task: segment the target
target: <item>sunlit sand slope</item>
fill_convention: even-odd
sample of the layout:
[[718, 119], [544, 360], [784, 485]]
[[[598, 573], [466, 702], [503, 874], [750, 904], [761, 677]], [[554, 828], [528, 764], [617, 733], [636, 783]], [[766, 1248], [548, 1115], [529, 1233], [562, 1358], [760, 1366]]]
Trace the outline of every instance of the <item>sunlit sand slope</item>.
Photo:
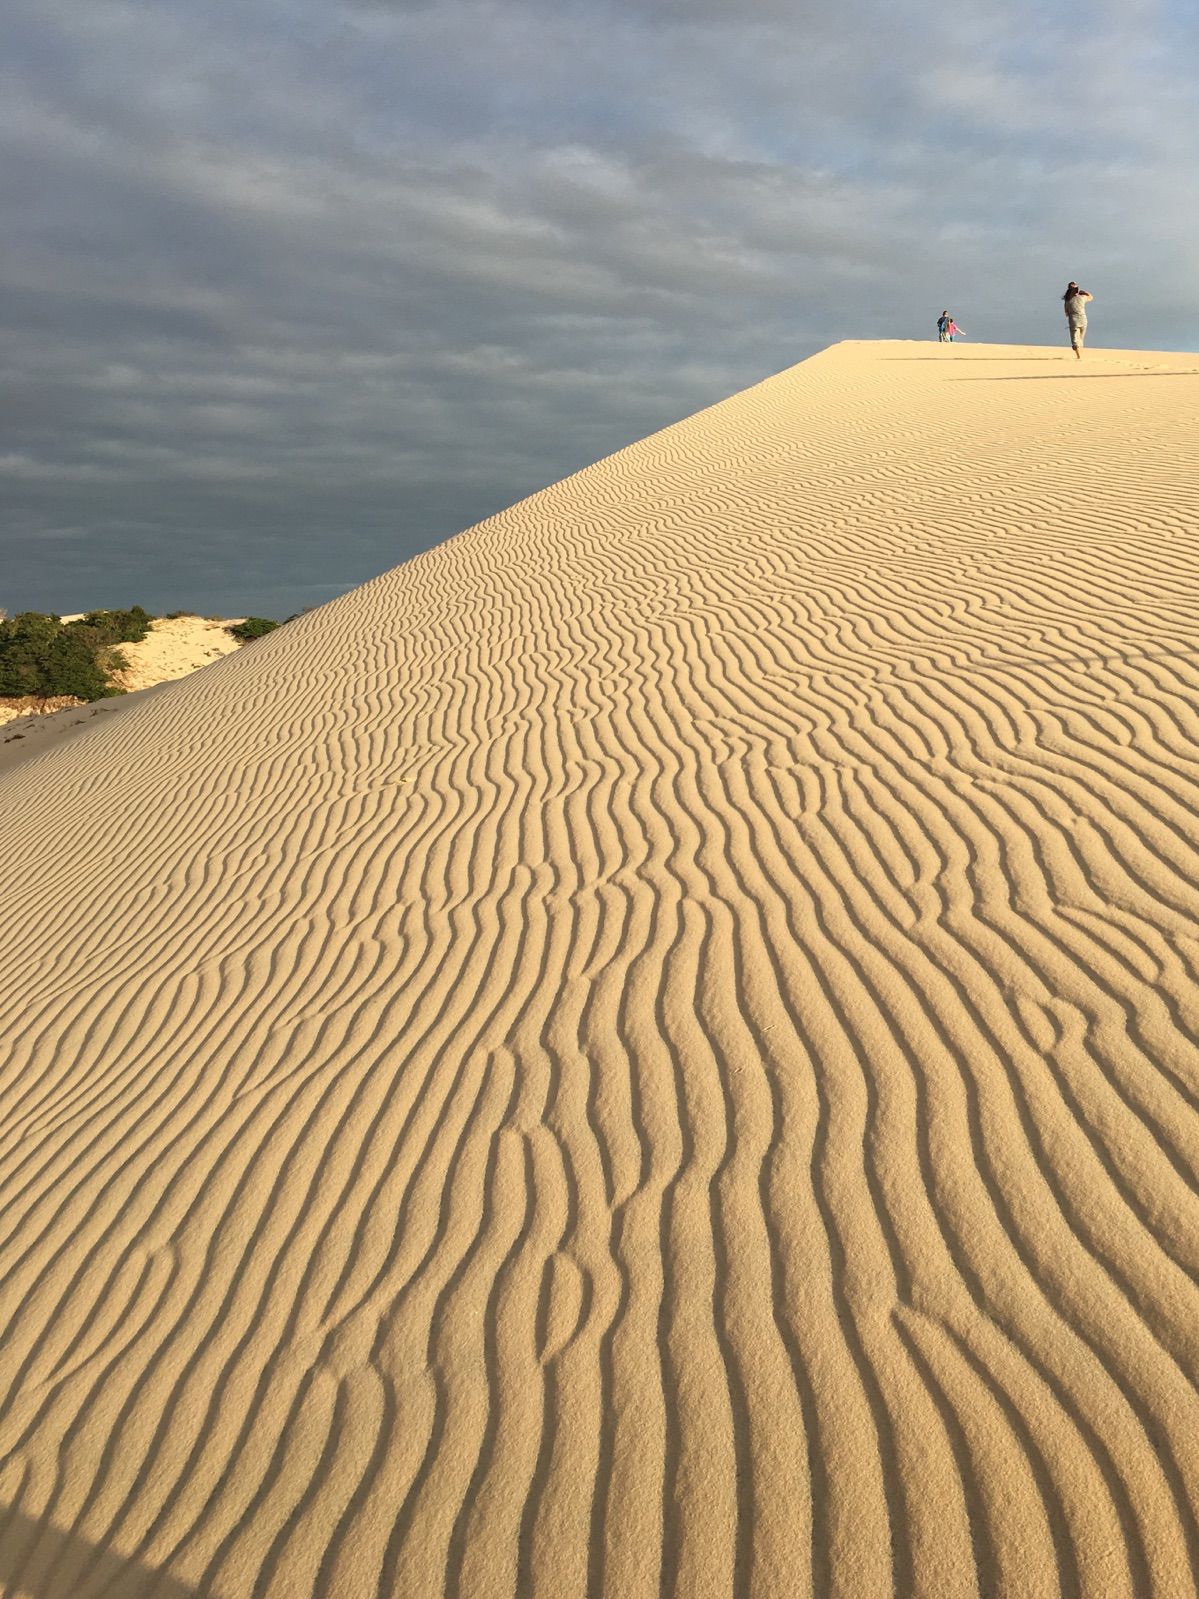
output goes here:
[[2, 782], [0, 1236], [6, 1334], [0, 1342], [0, 1583], [36, 1597], [551, 1599], [1194, 1596], [1199, 1547], [1199, 360], [1175, 355], [899, 344], [845, 344], [585, 471], [13, 771]]
[[182, 677], [239, 648], [239, 641], [229, 630], [239, 619], [204, 618], [186, 614], [156, 618], [152, 622], [144, 640], [119, 646], [119, 654], [127, 665], [116, 674], [116, 683], [126, 691], [134, 691]]

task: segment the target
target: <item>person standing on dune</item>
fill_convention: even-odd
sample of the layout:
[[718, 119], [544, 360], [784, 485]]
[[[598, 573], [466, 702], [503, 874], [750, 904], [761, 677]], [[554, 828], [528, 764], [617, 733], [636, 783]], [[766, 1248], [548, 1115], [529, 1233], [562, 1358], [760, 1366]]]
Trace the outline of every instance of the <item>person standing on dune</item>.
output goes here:
[[1071, 344], [1077, 360], [1081, 358], [1087, 327], [1086, 304], [1094, 298], [1090, 293], [1080, 288], [1072, 279], [1063, 295], [1063, 304], [1070, 331]]
[[949, 342], [949, 334], [950, 316], [946, 309], [937, 320], [937, 326], [939, 342]]

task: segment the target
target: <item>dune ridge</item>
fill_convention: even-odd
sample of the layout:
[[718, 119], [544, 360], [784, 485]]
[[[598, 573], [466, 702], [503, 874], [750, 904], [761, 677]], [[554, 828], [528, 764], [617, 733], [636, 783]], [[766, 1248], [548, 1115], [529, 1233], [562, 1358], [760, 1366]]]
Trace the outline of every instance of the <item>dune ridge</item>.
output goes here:
[[0, 924], [0, 1590], [37, 1595], [392, 1596], [1045, 1596], [1126, 1599], [1199, 1593], [1199, 848], [1198, 359], [1155, 353], [929, 345], [846, 343], [607, 459], [6, 773]]

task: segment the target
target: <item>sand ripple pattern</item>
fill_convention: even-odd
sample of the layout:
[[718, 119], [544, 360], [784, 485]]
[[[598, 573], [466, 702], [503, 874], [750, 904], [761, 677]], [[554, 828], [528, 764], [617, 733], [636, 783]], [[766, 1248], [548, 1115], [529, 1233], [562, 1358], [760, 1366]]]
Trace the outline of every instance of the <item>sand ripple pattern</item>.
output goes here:
[[0, 1592], [46, 1599], [391, 1599], [869, 1599], [974, 1596], [1185, 1599], [1199, 1591], [1199, 364], [1185, 357], [1000, 348], [848, 343], [592, 467], [12, 772], [4, 781], [0, 1009]]

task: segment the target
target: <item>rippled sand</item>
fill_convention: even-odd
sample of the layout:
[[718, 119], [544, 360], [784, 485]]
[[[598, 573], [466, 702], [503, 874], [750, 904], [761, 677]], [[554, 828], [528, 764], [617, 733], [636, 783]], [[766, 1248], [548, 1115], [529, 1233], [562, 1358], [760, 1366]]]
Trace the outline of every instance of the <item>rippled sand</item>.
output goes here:
[[1199, 359], [1158, 354], [884, 343], [841, 345], [571, 478], [255, 644], [10, 768], [0, 784], [0, 1056], [0, 1589], [37, 1598], [584, 1599], [1194, 1596], [1199, 1545], [1199, 829]]

